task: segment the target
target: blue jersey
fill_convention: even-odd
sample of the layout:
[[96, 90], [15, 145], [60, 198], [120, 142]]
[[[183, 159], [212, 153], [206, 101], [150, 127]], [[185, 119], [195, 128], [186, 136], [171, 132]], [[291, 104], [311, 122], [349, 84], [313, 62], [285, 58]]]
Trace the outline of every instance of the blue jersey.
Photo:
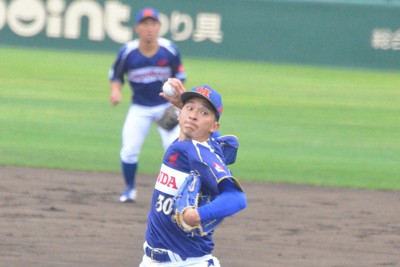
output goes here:
[[186, 141], [176, 141], [171, 144], [167, 150], [164, 157], [160, 172], [157, 179], [152, 199], [152, 204], [148, 220], [148, 228], [146, 232], [146, 239], [149, 245], [154, 248], [161, 248], [170, 250], [178, 254], [184, 259], [188, 257], [200, 257], [206, 255], [211, 254], [214, 247], [214, 244], [211, 233], [203, 237], [197, 236], [189, 236], [183, 231], [179, 227], [172, 219], [174, 214], [173, 205], [173, 198], [177, 193], [179, 188], [189, 174], [191, 170], [197, 171], [200, 175], [202, 186], [202, 192], [207, 192], [213, 200], [218, 194], [218, 183], [223, 180], [228, 178], [233, 179], [231, 172], [225, 165], [222, 151], [218, 143], [211, 139], [206, 142]]
[[169, 78], [173, 77], [184, 81], [186, 77], [181, 61], [179, 53], [174, 43], [166, 39], [158, 38], [159, 49], [154, 56], [149, 58], [143, 55], [139, 50], [139, 41], [135, 40], [128, 43], [121, 48], [118, 54], [117, 58], [109, 72], [109, 79], [112, 81], [118, 81], [124, 83], [125, 74], [133, 91], [132, 102], [133, 103], [145, 106], [154, 106], [166, 103], [168, 101], [158, 95], [162, 90], [163, 83]]

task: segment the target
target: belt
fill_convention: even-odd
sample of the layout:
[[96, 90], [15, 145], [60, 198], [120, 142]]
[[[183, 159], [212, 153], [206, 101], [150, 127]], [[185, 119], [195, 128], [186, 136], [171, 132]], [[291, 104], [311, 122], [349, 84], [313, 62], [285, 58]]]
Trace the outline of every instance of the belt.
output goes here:
[[145, 252], [148, 257], [151, 258], [152, 261], [157, 262], [170, 262], [171, 260], [167, 251], [154, 248], [151, 248], [148, 246], [145, 247]]

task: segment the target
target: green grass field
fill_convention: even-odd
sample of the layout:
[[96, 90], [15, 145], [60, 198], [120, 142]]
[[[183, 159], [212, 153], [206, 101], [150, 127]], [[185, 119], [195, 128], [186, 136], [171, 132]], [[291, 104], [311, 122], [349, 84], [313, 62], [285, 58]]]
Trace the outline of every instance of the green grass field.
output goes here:
[[[391, 72], [298, 66], [248, 62], [189, 58], [183, 57], [188, 78], [187, 87], [203, 84], [208, 84], [222, 93], [225, 107], [221, 122], [221, 133], [238, 135], [240, 146], [237, 163], [231, 166], [234, 175], [243, 180], [250, 180], [331, 186], [388, 189], [400, 190], [400, 72]], [[120, 172], [119, 154], [122, 124], [129, 104], [130, 90], [126, 85], [124, 89], [123, 101], [118, 107], [111, 107], [108, 102], [108, 70], [114, 58], [114, 53], [88, 53], [14, 49], [3, 46], [0, 50], [0, 165], [6, 165], [108, 172]], [[154, 127], [143, 148], [139, 169], [140, 173], [157, 174], [163, 153], [160, 140]]]

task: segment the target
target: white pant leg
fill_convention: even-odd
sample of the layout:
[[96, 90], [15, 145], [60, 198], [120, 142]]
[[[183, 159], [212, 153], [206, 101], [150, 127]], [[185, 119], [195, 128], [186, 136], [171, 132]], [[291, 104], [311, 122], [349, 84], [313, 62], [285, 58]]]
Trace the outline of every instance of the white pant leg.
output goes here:
[[162, 144], [165, 151], [169, 146], [179, 135], [180, 129], [179, 125], [178, 125], [172, 129], [173, 130], [168, 131], [159, 126], [158, 127], [158, 131], [160, 135], [162, 142]]
[[[158, 131], [161, 138], [162, 143], [164, 150], [168, 150], [167, 149], [172, 142], [179, 136], [180, 128], [178, 124], [177, 126], [172, 129], [169, 131], [159, 126], [157, 126]], [[165, 112], [171, 105], [170, 103], [166, 103], [166, 104], [161, 105], [159, 110], [155, 111], [155, 120], [156, 120], [160, 119]]]
[[129, 109], [125, 120], [122, 132], [122, 147], [120, 153], [121, 160], [126, 163], [137, 163], [142, 146], [149, 131], [153, 119], [151, 112], [148, 108], [137, 105], [132, 104]]

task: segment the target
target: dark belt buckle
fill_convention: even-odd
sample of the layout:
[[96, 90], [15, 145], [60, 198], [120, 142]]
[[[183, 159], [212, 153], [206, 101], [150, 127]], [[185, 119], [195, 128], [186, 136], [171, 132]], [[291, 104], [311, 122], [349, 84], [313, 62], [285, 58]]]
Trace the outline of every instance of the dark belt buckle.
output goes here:
[[158, 260], [154, 258], [154, 255], [161, 254], [163, 251], [156, 249], [152, 249], [150, 255], [151, 260], [154, 262], [160, 263], [161, 261]]

